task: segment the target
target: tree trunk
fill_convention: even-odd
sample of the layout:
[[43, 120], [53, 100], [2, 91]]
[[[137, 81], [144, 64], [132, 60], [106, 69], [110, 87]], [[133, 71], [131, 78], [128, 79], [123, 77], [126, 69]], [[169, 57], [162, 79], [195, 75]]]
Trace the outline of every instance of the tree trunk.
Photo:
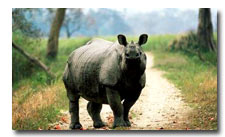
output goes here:
[[32, 55], [30, 55], [17, 45], [12, 42], [12, 44], [13, 48], [14, 48], [27, 58], [29, 60], [33, 63], [37, 65], [45, 71], [50, 77], [54, 79], [55, 77], [55, 76], [46, 65], [36, 58], [31, 56]]
[[70, 38], [71, 35], [69, 29], [69, 25], [67, 26], [68, 25], [65, 26], [67, 37], [68, 38]]
[[199, 45], [204, 51], [214, 51], [215, 53], [216, 49], [213, 39], [213, 28], [211, 20], [211, 15], [210, 8], [200, 8], [199, 11], [199, 22], [197, 32], [198, 39]]
[[58, 48], [58, 41], [60, 30], [61, 27], [64, 19], [65, 14], [65, 10], [67, 9], [63, 8], [60, 8], [58, 9], [57, 9], [55, 17], [52, 23], [49, 37], [48, 41], [47, 50], [47, 58], [55, 58], [57, 56]]

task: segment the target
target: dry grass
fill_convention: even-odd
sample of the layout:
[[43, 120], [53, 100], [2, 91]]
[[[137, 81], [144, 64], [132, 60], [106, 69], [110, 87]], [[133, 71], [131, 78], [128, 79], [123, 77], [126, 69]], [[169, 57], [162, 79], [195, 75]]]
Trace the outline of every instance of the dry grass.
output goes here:
[[[190, 98], [192, 98], [192, 103], [199, 102], [204, 103], [202, 102], [209, 101], [216, 101], [214, 100], [217, 94], [213, 94], [216, 92], [217, 92], [217, 76], [216, 76], [212, 74], [213, 72], [209, 70], [210, 71], [204, 72], [199, 72], [199, 74], [194, 77], [192, 81], [185, 81], [186, 88], [185, 91], [190, 93], [191, 92], [193, 93], [191, 94], [190, 94]], [[198, 96], [201, 95], [203, 96]]]
[[[199, 83], [199, 85], [194, 89], [195, 93], [191, 94], [190, 93], [189, 99], [194, 106], [196, 108], [194, 113], [191, 116], [190, 114], [190, 118], [192, 118], [194, 125], [193, 123], [192, 128], [197, 129], [202, 129], [217, 130], [217, 77], [215, 76], [212, 77], [212, 72], [208, 71], [210, 72], [204, 74], [204, 78], [203, 82]], [[198, 77], [197, 76], [196, 81], [200, 78]]]
[[[20, 88], [16, 91], [13, 91], [14, 94], [13, 95], [12, 110], [13, 114], [12, 115], [12, 119], [13, 129], [15, 129], [15, 127], [18, 123], [16, 122], [21, 121], [25, 121], [23, 120], [31, 118], [34, 119], [40, 117], [39, 109], [47, 108], [47, 107], [57, 102], [57, 96], [62, 90], [62, 84], [57, 84], [55, 85], [54, 85], [42, 88], [40, 91], [34, 93], [32, 92], [32, 88], [28, 86], [24, 86]], [[21, 101], [21, 99], [23, 100], [25, 101]]]
[[158, 62], [154, 64], [157, 65], [161, 65], [172, 64], [176, 64], [174, 63], [179, 64], [184, 64], [188, 62], [183, 58], [178, 58], [175, 56], [171, 56], [171, 57], [163, 59], [163, 60], [160, 61], [162, 62]]

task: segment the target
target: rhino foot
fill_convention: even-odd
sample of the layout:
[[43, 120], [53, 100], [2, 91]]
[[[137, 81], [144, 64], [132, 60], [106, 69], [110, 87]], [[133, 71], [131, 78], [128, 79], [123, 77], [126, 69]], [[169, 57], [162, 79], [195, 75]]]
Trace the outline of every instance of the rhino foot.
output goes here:
[[125, 120], [126, 126], [127, 127], [131, 127], [131, 124], [129, 120]]
[[127, 127], [127, 123], [123, 120], [115, 120], [113, 124], [113, 128], [120, 127]]
[[82, 127], [83, 126], [79, 123], [71, 123], [70, 125], [70, 129], [81, 129]]
[[94, 122], [94, 128], [100, 128], [106, 126], [106, 123], [105, 123], [101, 121], [96, 121], [98, 122]]

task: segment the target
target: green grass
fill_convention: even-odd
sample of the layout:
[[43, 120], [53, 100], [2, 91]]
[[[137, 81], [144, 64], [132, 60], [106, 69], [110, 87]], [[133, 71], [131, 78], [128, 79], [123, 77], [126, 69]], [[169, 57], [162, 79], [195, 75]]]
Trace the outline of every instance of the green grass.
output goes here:
[[[164, 35], [150, 35], [148, 36], [148, 40], [146, 44], [142, 46], [143, 50], [146, 51], [159, 50], [167, 50], [167, 47], [164, 45], [168, 45], [170, 41], [174, 39], [177, 36], [173, 34], [166, 34]], [[140, 37], [137, 36], [127, 36], [127, 40], [129, 43], [132, 39], [134, 42], [138, 42], [138, 38]], [[103, 38], [110, 41], [116, 41], [117, 39], [117, 37], [115, 36], [109, 36], [107, 37], [101, 37], [99, 38]]]

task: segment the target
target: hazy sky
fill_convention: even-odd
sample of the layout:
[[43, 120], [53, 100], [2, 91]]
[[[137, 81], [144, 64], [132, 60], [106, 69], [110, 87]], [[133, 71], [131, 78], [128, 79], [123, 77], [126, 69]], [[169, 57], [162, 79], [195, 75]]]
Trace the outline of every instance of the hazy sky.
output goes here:
[[[123, 12], [126, 12], [127, 14], [142, 13], [146, 13], [154, 11], [159, 11], [164, 9], [166, 8], [109, 8], [111, 9]], [[186, 10], [191, 10], [198, 11], [198, 8], [176, 8], [183, 11]], [[217, 9], [213, 8], [212, 9], [211, 8], [212, 12], [217, 12]], [[98, 10], [98, 8], [91, 8], [94, 10]], [[86, 12], [90, 9], [86, 8], [85, 11]], [[172, 7], [171, 9], [173, 9]]]
[[[126, 12], [124, 11], [131, 13], [136, 13], [140, 12], [145, 13], [155, 11], [159, 11], [164, 9], [166, 8], [109, 8], [111, 9], [119, 11]], [[177, 8], [180, 10], [198, 10], [198, 8]], [[91, 8], [94, 10], [98, 10], [98, 8]], [[88, 11], [88, 7], [87, 9], [84, 9]]]
[[[111, 8], [119, 11], [123, 11], [127, 10], [127, 12], [140, 12], [144, 13], [148, 12], [157, 11], [163, 10], [165, 8]], [[177, 8], [180, 10], [199, 10], [196, 8]]]

